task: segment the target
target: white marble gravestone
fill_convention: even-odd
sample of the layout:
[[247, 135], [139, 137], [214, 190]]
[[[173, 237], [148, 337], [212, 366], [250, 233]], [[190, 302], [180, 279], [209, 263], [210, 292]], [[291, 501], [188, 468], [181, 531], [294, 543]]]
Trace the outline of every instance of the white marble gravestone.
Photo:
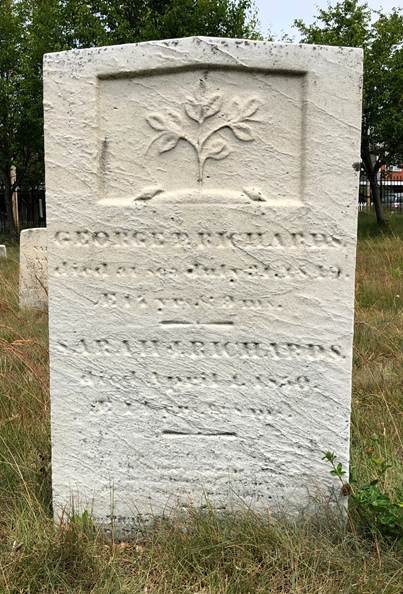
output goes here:
[[243, 501], [257, 509], [284, 507], [291, 510], [305, 506], [313, 492], [328, 496], [337, 485], [322, 458], [322, 450], [332, 450], [346, 467], [349, 459], [349, 432], [362, 60], [360, 49], [280, 44], [198, 37], [52, 54], [45, 57], [46, 166], [50, 300], [50, 328], [54, 505], [57, 514], [74, 500], [76, 509], [90, 508], [99, 523], [113, 522], [129, 530], [138, 514], [159, 513], [175, 505], [200, 504], [207, 498], [220, 509]]
[[0, 245], [0, 259], [4, 259], [7, 258], [7, 249], [5, 245]]
[[32, 228], [23, 230], [20, 235], [20, 270], [19, 299], [20, 307], [46, 310], [48, 306], [48, 289], [47, 266], [47, 228]]

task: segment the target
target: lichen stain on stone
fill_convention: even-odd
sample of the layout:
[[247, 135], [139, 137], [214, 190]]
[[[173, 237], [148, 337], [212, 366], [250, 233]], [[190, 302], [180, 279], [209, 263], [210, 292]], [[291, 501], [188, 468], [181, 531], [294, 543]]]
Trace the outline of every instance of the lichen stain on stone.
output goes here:
[[100, 155], [100, 170], [103, 175], [106, 171], [108, 154], [109, 142], [106, 136], [102, 142], [102, 145]]

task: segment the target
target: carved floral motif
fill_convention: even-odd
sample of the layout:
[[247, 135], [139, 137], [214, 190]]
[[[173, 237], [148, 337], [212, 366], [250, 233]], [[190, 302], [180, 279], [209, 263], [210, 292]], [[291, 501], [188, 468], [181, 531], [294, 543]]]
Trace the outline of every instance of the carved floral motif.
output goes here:
[[[253, 117], [259, 109], [260, 103], [256, 97], [245, 100], [238, 98], [233, 98], [224, 113], [222, 109], [224, 101], [223, 94], [218, 92], [208, 93], [205, 81], [201, 81], [198, 91], [194, 96], [186, 98], [184, 105], [184, 113], [169, 111], [165, 113], [159, 112], [150, 113], [146, 118], [147, 122], [152, 129], [159, 133], [151, 142], [149, 148], [155, 144], [160, 154], [173, 150], [181, 139], [192, 147], [196, 156], [198, 168], [198, 183], [202, 184], [206, 164], [209, 159], [216, 160], [223, 160], [231, 154], [231, 150], [228, 139], [221, 134], [224, 130], [229, 130], [235, 138], [243, 142], [251, 142], [255, 140], [251, 124], [260, 121]], [[188, 125], [193, 122], [193, 126]]]

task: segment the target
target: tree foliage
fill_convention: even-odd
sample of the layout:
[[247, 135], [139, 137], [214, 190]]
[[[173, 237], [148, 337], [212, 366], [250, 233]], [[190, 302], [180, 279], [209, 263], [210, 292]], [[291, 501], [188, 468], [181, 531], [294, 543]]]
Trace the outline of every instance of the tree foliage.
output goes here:
[[[11, 198], [13, 190], [19, 185], [43, 183], [42, 60], [44, 53], [80, 47], [98, 46], [195, 35], [204, 35], [234, 37], [257, 37], [256, 22], [253, 10], [253, 0], [18, 0], [0, 0], [0, 184], [5, 186], [7, 218], [13, 232]], [[10, 169], [13, 165], [17, 169], [17, 180], [13, 185], [10, 181]]]
[[378, 222], [384, 222], [377, 180], [377, 175], [382, 165], [391, 165], [403, 162], [403, 10], [394, 9], [388, 14], [378, 11], [371, 11], [366, 2], [355, 0], [344, 0], [321, 10], [312, 25], [307, 25], [301, 20], [296, 20], [295, 25], [302, 35], [302, 42], [315, 44], [360, 47], [364, 48], [364, 77], [361, 155], [363, 167], [370, 181]]
[[71, 25], [69, 42], [70, 46], [78, 45], [83, 46], [116, 44], [187, 36], [200, 34], [227, 37], [252, 37], [256, 35], [256, 22], [253, 16], [251, 0], [129, 0], [125, 2], [118, 0], [93, 0], [85, 3], [75, 0], [65, 0], [62, 4], [65, 20]]

